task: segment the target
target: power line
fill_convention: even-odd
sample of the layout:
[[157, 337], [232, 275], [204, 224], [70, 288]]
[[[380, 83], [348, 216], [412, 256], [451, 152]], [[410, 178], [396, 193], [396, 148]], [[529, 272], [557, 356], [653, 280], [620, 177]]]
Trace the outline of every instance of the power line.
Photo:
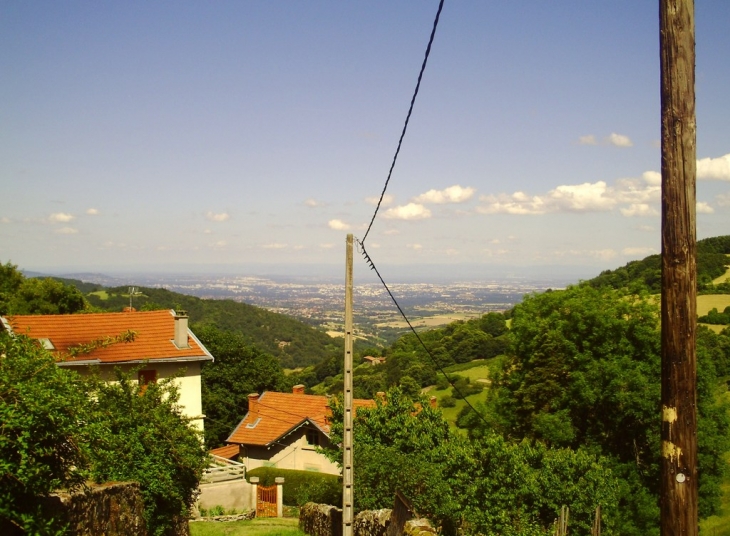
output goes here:
[[364, 244], [377, 215], [385, 194], [395, 166], [401, 147], [409, 122], [420, 86], [422, 78], [428, 59], [443, 6], [445, 0], [440, 0], [439, 6], [434, 21], [432, 30], [418, 78], [414, 93], [412, 97], [407, 115], [392, 163], [383, 189], [373, 215], [365, 233], [363, 238], [359, 243]]
[[454, 390], [464, 401], [469, 408], [488, 426], [490, 426], [482, 414], [477, 411], [455, 385], [441, 366], [431, 353], [415, 329], [412, 325], [396, 299], [392, 293], [367, 252], [362, 241], [357, 241], [358, 245], [361, 250], [362, 254], [370, 268], [374, 271], [393, 302], [410, 329], [433, 363], [436, 367], [444, 376]]

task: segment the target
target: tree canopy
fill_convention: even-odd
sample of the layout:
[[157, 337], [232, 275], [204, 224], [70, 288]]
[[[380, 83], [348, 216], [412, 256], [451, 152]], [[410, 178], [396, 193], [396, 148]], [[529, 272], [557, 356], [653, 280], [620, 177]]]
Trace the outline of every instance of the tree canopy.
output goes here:
[[179, 395], [173, 382], [169, 380], [149, 385], [144, 389], [124, 375], [119, 375], [116, 383], [104, 383], [94, 377], [83, 378], [74, 371], [58, 366], [52, 355], [26, 336], [12, 337], [3, 332], [0, 336], [0, 419], [3, 429], [0, 439], [0, 528], [7, 522], [32, 534], [55, 534], [62, 530], [43, 508], [43, 499], [58, 488], [81, 489], [88, 478], [101, 482], [111, 480], [137, 480], [140, 484], [145, 506], [145, 521], [150, 534], [161, 535], [171, 528], [173, 517], [187, 515], [207, 459], [198, 433], [189, 424], [177, 404]]

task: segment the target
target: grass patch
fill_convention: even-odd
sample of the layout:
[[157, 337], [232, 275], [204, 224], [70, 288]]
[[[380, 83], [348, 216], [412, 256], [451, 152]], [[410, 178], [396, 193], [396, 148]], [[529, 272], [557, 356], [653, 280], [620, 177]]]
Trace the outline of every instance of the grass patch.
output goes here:
[[105, 301], [109, 299], [109, 295], [107, 291], [103, 290], [99, 290], [99, 291], [90, 292], [89, 295], [97, 296], [100, 299]]
[[193, 522], [189, 524], [191, 536], [305, 536], [305, 533], [299, 530], [298, 525], [298, 519], [294, 518], [262, 518], [248, 521], [226, 522]]
[[466, 363], [462, 363], [449, 366], [443, 369], [448, 373], [455, 373], [483, 366], [489, 362], [488, 360], [480, 359], [476, 359]]
[[712, 308], [716, 308], [720, 311], [723, 311], [725, 307], [730, 306], [730, 295], [726, 294], [717, 294], [713, 295], [697, 295], [697, 314], [700, 316], [706, 315]]

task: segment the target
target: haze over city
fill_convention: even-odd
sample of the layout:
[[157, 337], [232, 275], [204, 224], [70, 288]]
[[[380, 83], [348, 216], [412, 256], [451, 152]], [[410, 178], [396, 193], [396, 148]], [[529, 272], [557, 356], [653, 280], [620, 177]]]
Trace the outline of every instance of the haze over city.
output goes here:
[[[0, 100], [0, 259], [30, 270], [81, 271], [235, 271], [337, 275], [342, 272], [345, 233], [361, 238], [383, 187], [413, 91], [438, 2], [221, 2], [209, 3], [151, 3], [15, 2], [0, 7]], [[658, 9], [654, 2], [625, 1], [603, 3], [573, 1], [492, 3], [474, 1], [446, 2], [411, 121], [381, 212], [367, 241], [374, 262], [409, 276], [450, 273], [466, 277], [541, 274], [586, 277], [659, 251], [660, 130]], [[715, 0], [696, 4], [697, 74], [698, 238], [726, 234], [730, 224], [730, 107], [726, 106], [730, 76], [730, 2]]]

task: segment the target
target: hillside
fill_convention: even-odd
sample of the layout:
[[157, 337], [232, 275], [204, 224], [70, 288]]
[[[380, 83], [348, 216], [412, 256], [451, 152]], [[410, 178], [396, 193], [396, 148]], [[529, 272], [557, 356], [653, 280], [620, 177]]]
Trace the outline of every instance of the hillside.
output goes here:
[[[192, 326], [212, 324], [221, 329], [228, 330], [241, 334], [248, 343], [276, 357], [284, 368], [294, 368], [315, 364], [334, 353], [341, 354], [343, 339], [333, 339], [326, 334], [296, 319], [251, 305], [230, 300], [216, 300], [204, 299], [156, 288], [137, 287], [133, 300], [134, 307], [143, 310], [166, 308], [187, 310]], [[55, 278], [60, 281], [74, 286], [83, 292], [87, 300], [93, 307], [107, 311], [120, 311], [129, 305], [129, 290], [127, 286], [108, 288], [71, 279]]]
[[[595, 288], [610, 287], [616, 289], [622, 288], [645, 289], [652, 293], [659, 293], [661, 284], [661, 258], [659, 254], [646, 257], [642, 260], [632, 261], [617, 269], [604, 271], [598, 276], [583, 283]], [[697, 242], [697, 268], [698, 290], [713, 292], [714, 288], [713, 281], [724, 274], [730, 261], [730, 235], [702, 239]], [[728, 291], [724, 289], [719, 290], [723, 293]]]

